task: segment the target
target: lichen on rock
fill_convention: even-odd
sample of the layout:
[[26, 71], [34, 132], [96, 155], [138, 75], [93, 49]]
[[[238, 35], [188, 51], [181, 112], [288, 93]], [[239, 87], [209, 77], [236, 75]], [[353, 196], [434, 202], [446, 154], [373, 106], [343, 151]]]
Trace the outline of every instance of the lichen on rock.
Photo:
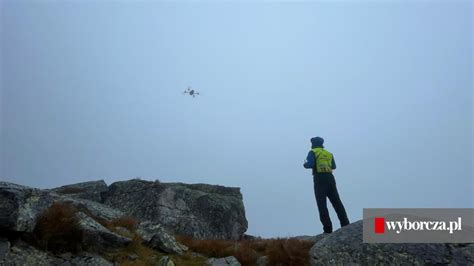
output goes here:
[[148, 220], [160, 223], [168, 232], [179, 235], [188, 235], [198, 239], [228, 239], [237, 240], [241, 238], [247, 229], [248, 224], [245, 215], [245, 210], [242, 200], [242, 195], [239, 188], [234, 188], [203, 184], [164, 183], [136, 180], [117, 182], [110, 185], [108, 192], [103, 194], [104, 203], [120, 210], [143, 221]]

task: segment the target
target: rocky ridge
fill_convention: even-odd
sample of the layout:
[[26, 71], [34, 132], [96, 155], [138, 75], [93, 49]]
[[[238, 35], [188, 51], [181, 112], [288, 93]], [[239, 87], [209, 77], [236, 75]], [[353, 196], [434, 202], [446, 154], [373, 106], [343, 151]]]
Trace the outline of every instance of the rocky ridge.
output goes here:
[[[187, 256], [200, 261], [200, 265], [240, 265], [240, 256], [207, 257], [192, 251], [175, 239], [174, 234], [183, 234], [195, 238], [226, 239], [230, 241], [238, 239], [265, 244], [264, 239], [244, 235], [247, 223], [239, 189], [201, 184], [164, 183], [136, 180], [117, 182], [109, 186], [102, 181], [86, 182], [48, 190], [43, 190], [0, 181], [0, 265], [117, 265], [116, 261], [107, 256], [108, 252], [132, 247], [141, 244], [160, 253], [150, 254], [127, 254], [127, 261], [139, 260], [141, 256], [151, 257], [151, 265], [181, 265], [173, 261], [178, 257]], [[296, 237], [291, 239], [310, 243], [304, 250], [306, 265], [424, 265], [428, 264], [459, 265], [474, 265], [474, 244], [368, 244], [362, 242], [362, 221], [357, 221], [330, 234]], [[77, 222], [77, 227], [81, 234], [77, 240], [82, 249], [78, 252], [56, 252], [44, 249], [36, 244], [35, 237], [38, 233], [38, 226], [44, 223], [43, 216], [58, 204], [67, 213], [73, 211], [72, 219]], [[243, 264], [261, 266], [274, 264], [275, 255], [259, 254], [255, 264]], [[128, 226], [123, 221], [133, 222], [136, 218], [136, 225]]]
[[406, 265], [474, 265], [474, 244], [416, 243], [362, 243], [362, 227], [363, 221], [359, 220], [330, 234], [325, 234], [319, 235], [317, 241], [310, 251], [310, 261], [311, 265]]
[[130, 181], [117, 182], [110, 185], [109, 190], [102, 194], [102, 202], [127, 214], [142, 220], [148, 220], [160, 223], [168, 231], [180, 235], [188, 235], [198, 239], [226, 239], [237, 240], [241, 239], [247, 229], [248, 224], [245, 215], [245, 211], [242, 199], [242, 195], [239, 188], [235, 188], [203, 184], [164, 183], [139, 180], [128, 180]]
[[[191, 185], [177, 183], [167, 184], [137, 180], [132, 180], [113, 184], [109, 187], [102, 180], [76, 184], [45, 190], [0, 181], [0, 265], [59, 265], [65, 263], [76, 265], [113, 265], [99, 254], [115, 249], [126, 248], [139, 238], [143, 244], [164, 254], [183, 254], [188, 248], [176, 241], [171, 225], [185, 227], [192, 219], [197, 234], [190, 235], [213, 238], [238, 238], [245, 232], [247, 224], [242, 202], [242, 196], [237, 188], [229, 188], [201, 184]], [[63, 215], [70, 213], [69, 219], [72, 227], [68, 227], [65, 233], [78, 232], [75, 236], [80, 252], [76, 254], [65, 255], [54, 251], [39, 248], [40, 238], [49, 235], [38, 229], [38, 223], [52, 208]], [[216, 211], [225, 212], [222, 217], [233, 219], [241, 224], [235, 225], [230, 229], [224, 226], [214, 228], [213, 216]], [[113, 224], [121, 220], [138, 221], [133, 231]], [[183, 199], [184, 195], [202, 205], [193, 212], [188, 204], [192, 204], [189, 199]], [[119, 208], [115, 207], [122, 203], [121, 196], [130, 204]], [[214, 199], [219, 198], [218, 208], [211, 205]], [[217, 221], [228, 225], [233, 223], [221, 219]], [[55, 220], [49, 220], [49, 224], [54, 228]], [[190, 231], [182, 230], [178, 233], [190, 233]], [[173, 223], [161, 224], [172, 219]], [[202, 202], [211, 202], [207, 206]], [[131, 208], [139, 208], [139, 212]], [[229, 198], [230, 204], [225, 204]], [[233, 207], [241, 208], [235, 211]], [[161, 216], [166, 216], [164, 220]]]

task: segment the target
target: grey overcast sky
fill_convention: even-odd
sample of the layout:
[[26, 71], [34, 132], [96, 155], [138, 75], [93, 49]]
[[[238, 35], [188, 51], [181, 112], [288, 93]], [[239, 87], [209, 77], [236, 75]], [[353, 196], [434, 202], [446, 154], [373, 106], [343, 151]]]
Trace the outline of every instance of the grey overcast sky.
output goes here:
[[[248, 233], [268, 237], [322, 233], [314, 198], [311, 172], [301, 167], [310, 147], [310, 137], [324, 136], [326, 149], [334, 153], [338, 168], [335, 173], [339, 191], [351, 221], [361, 219], [363, 207], [474, 207], [473, 190], [473, 3], [469, 1], [375, 1], [223, 3], [214, 2], [102, 1], [9, 1], [1, 0], [1, 179], [25, 185], [46, 188], [77, 182], [102, 179], [108, 183], [137, 177], [168, 182], [206, 183], [241, 187], [249, 225]], [[181, 93], [188, 85], [202, 93], [194, 99]], [[337, 218], [331, 209], [333, 224], [338, 228]]]

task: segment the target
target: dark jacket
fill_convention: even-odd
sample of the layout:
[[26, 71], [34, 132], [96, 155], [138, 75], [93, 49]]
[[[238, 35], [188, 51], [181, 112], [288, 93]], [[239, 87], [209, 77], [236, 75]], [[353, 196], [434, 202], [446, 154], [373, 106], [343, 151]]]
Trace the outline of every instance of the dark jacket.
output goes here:
[[[317, 174], [316, 169], [316, 160], [315, 155], [313, 151], [309, 151], [309, 152], [307, 156], [306, 161], [303, 166], [307, 169], [313, 169], [313, 175], [315, 175]], [[331, 166], [332, 170], [336, 169], [336, 165], [334, 157], [334, 154], [333, 156]], [[313, 145], [312, 149], [319, 147], [322, 147], [320, 146], [315, 146]]]

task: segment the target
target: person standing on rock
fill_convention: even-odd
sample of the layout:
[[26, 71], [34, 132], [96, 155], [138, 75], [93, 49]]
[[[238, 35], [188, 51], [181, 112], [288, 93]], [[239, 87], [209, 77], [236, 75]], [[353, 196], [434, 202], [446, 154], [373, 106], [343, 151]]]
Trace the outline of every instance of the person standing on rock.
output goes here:
[[307, 158], [303, 166], [307, 169], [312, 169], [314, 185], [314, 191], [320, 218], [323, 225], [323, 229], [325, 233], [332, 233], [332, 225], [328, 211], [326, 198], [328, 198], [336, 211], [341, 227], [348, 225], [349, 221], [344, 207], [337, 190], [335, 179], [332, 172], [336, 167], [334, 156], [329, 151], [325, 150], [323, 145], [324, 139], [320, 137], [311, 138], [312, 147], [307, 156]]

